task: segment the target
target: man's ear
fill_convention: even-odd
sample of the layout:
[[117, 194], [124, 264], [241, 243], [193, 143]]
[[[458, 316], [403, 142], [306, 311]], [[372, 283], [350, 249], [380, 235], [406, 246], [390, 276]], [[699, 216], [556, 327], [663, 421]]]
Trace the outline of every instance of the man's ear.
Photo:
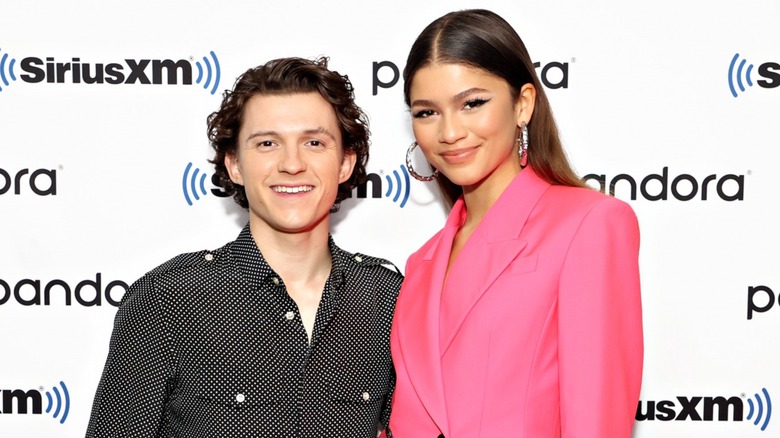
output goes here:
[[229, 153], [225, 155], [224, 162], [228, 173], [232, 182], [236, 184], [243, 185], [243, 178], [241, 173], [239, 159], [235, 153]]
[[343, 183], [349, 179], [353, 171], [356, 161], [357, 156], [355, 151], [346, 150], [343, 157], [339, 174], [339, 184]]

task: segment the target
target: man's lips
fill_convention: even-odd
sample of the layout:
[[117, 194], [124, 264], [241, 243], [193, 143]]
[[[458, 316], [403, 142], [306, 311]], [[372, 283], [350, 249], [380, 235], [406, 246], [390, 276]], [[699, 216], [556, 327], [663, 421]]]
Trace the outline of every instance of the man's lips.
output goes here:
[[296, 186], [288, 185], [274, 185], [270, 187], [274, 192], [292, 194], [311, 191], [314, 187], [310, 185], [294, 185]]

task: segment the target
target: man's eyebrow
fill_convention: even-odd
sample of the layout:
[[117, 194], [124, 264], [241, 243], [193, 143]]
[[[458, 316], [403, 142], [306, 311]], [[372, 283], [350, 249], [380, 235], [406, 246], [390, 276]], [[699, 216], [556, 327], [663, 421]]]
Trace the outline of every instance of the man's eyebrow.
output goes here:
[[327, 129], [324, 127], [320, 126], [316, 128], [308, 129], [304, 130], [303, 133], [308, 135], [315, 134], [323, 134], [328, 136], [335, 141], [336, 139], [335, 135], [332, 133]]
[[[335, 135], [325, 128], [321, 126], [320, 127], [304, 129], [301, 133], [305, 135], [320, 134], [326, 135], [330, 137], [334, 140], [336, 140]], [[268, 136], [275, 137], [280, 137], [279, 132], [272, 130], [262, 130], [254, 132], [247, 137], [247, 142], [253, 138], [258, 137]]]
[[255, 137], [268, 136], [272, 136], [277, 137], [279, 136], [278, 132], [271, 130], [264, 130], [262, 131], [258, 131], [254, 132], [248, 136], [246, 140], [248, 141]]

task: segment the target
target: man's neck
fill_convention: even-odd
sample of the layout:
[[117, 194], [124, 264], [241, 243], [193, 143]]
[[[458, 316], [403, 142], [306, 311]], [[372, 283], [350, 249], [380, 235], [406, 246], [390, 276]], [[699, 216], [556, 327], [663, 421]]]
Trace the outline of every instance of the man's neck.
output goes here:
[[253, 222], [250, 218], [250, 231], [261, 253], [271, 268], [281, 276], [289, 295], [297, 305], [301, 320], [310, 343], [312, 339], [316, 316], [324, 287], [331, 271], [332, 261], [328, 241], [329, 223], [325, 220], [310, 231], [299, 233], [284, 233], [270, 227], [262, 221]]
[[250, 231], [257, 246], [270, 267], [282, 277], [286, 283], [308, 282], [321, 277], [323, 272], [329, 273], [331, 265], [331, 256], [328, 244], [329, 226], [327, 219], [309, 231], [297, 233], [285, 233], [272, 228], [262, 221], [253, 221], [250, 217]]

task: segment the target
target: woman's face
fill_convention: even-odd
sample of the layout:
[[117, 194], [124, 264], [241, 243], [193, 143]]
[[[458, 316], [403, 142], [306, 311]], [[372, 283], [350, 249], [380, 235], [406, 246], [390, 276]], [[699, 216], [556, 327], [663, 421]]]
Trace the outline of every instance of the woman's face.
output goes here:
[[494, 181], [504, 187], [521, 171], [517, 140], [521, 122], [529, 122], [536, 92], [531, 84], [524, 85], [517, 100], [513, 100], [509, 84], [503, 79], [484, 70], [461, 64], [433, 64], [416, 71], [410, 86], [410, 96], [413, 132], [428, 161], [454, 183], [463, 187], [466, 191], [480, 186], [487, 181]]

